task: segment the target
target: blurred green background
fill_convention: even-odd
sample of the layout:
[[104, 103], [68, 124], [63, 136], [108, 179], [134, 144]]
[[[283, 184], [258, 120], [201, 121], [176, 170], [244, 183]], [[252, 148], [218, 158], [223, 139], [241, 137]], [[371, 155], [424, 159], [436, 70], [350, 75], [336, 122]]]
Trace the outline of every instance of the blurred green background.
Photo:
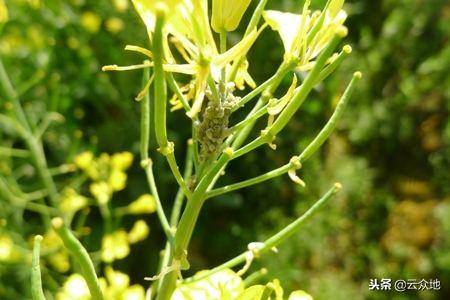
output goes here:
[[[346, 40], [355, 50], [342, 67], [315, 91], [286, 129], [277, 139], [277, 152], [264, 148], [231, 164], [222, 183], [233, 182], [255, 176], [286, 163], [293, 154], [301, 151], [325, 123], [351, 75], [356, 70], [362, 71], [364, 76], [337, 130], [319, 153], [306, 163], [299, 174], [308, 185], [305, 189], [295, 186], [287, 176], [211, 200], [203, 209], [190, 249], [192, 272], [217, 265], [246, 249], [247, 242], [262, 240], [277, 231], [303, 212], [334, 182], [340, 181], [345, 187], [338, 197], [296, 236], [279, 248], [279, 253], [266, 255], [254, 265], [253, 270], [264, 265], [270, 271], [266, 279], [279, 278], [287, 290], [304, 289], [318, 299], [450, 299], [450, 2], [445, 0], [352, 0], [347, 2], [349, 36]], [[147, 46], [146, 30], [129, 2], [125, 0], [6, 0], [10, 19], [3, 27], [0, 38], [0, 54], [14, 84], [24, 91], [22, 98], [28, 114], [37, 119], [47, 111], [58, 112], [65, 120], [51, 126], [43, 136], [50, 167], [72, 162], [75, 155], [89, 149], [97, 154], [124, 151], [139, 152], [139, 107], [133, 99], [140, 90], [141, 72], [103, 73], [100, 66], [111, 64], [125, 65], [139, 63], [140, 57], [122, 50], [128, 44]], [[164, 237], [155, 215], [148, 218], [151, 228], [149, 240], [132, 247], [133, 255], [117, 264], [117, 268], [129, 274], [134, 282], [143, 284], [142, 278], [153, 274]], [[282, 45], [276, 33], [266, 30], [249, 54], [250, 72], [258, 84], [272, 74], [282, 57]], [[0, 299], [20, 299], [28, 294], [28, 275], [25, 264], [0, 262]], [[413, 279], [440, 279], [441, 291], [402, 292], [368, 291], [370, 278]], [[128, 187], [114, 198], [118, 206], [126, 205], [147, 191], [144, 175], [136, 161], [129, 172]], [[27, 226], [14, 230], [13, 208], [2, 202], [0, 209], [0, 218], [6, 220], [8, 229], [23, 237], [41, 232], [38, 217], [32, 213], [24, 214]], [[175, 183], [164, 161], [154, 152], [157, 182], [168, 208], [176, 192]], [[22, 179], [32, 191], [34, 171], [25, 161], [14, 162], [0, 153], [0, 174], [7, 177], [20, 165]], [[170, 114], [169, 133], [176, 144], [183, 145], [189, 136], [188, 121], [182, 111]], [[269, 1], [268, 8], [299, 12], [303, 1]], [[21, 145], [5, 128], [0, 127], [0, 146]], [[93, 237], [85, 239], [88, 248], [96, 249], [99, 245]], [[0, 113], [6, 113], [10, 106], [0, 97]], [[60, 187], [69, 180], [69, 174], [57, 178]], [[231, 42], [238, 40], [242, 29], [229, 36]], [[179, 146], [176, 154], [180, 161], [184, 156], [183, 147]], [[88, 223], [94, 227], [97, 221], [94, 212]], [[320, 8], [325, 1], [313, 1], [313, 6]], [[125, 220], [124, 226], [129, 227], [133, 220]]]

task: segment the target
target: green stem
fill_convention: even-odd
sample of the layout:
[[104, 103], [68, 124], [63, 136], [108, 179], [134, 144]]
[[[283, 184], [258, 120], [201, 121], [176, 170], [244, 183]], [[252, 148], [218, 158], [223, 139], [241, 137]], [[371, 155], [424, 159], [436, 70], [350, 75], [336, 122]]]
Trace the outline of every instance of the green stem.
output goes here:
[[348, 57], [352, 50], [350, 46], [346, 45], [347, 46], [344, 46], [342, 51], [338, 54], [337, 58], [330, 64], [323, 69], [320, 73], [318, 77], [317, 82], [321, 82], [329, 76], [338, 67], [339, 67], [342, 62]]
[[[184, 194], [180, 187], [177, 193], [174, 202], [170, 218], [170, 224], [173, 228], [177, 226], [183, 203], [184, 195]], [[184, 181], [187, 182], [192, 174], [193, 168], [193, 163], [192, 159], [193, 155], [193, 141], [190, 139], [188, 142], [186, 157], [185, 162], [185, 168], [183, 176], [184, 177]]]
[[169, 86], [173, 93], [175, 93], [182, 104], [186, 112], [188, 112], [192, 109], [191, 108], [188, 102], [183, 94], [180, 89], [177, 82], [176, 82], [174, 77], [172, 73], [170, 72], [168, 72], [166, 78], [167, 78], [167, 82]]
[[247, 180], [212, 190], [206, 193], [205, 197], [208, 199], [226, 193], [236, 190], [240, 189], [266, 181], [279, 176], [288, 172], [292, 167], [290, 163], [287, 164], [264, 174]]
[[81, 272], [87, 284], [91, 294], [92, 299], [97, 300], [102, 300], [104, 299], [92, 261], [89, 256], [88, 252], [86, 250], [80, 242], [73, 234], [64, 224], [62, 218], [53, 218], [52, 223], [53, 227], [63, 242], [65, 247], [78, 263], [81, 269]]
[[34, 243], [32, 261], [31, 284], [31, 292], [33, 300], [46, 300], [42, 289], [42, 285], [40, 265], [40, 245], [43, 238], [38, 234], [34, 239]]
[[[140, 146], [141, 164], [145, 171], [147, 179], [148, 184], [151, 192], [155, 200], [157, 214], [160, 221], [162, 227], [169, 241], [172, 241], [173, 237], [172, 231], [165, 214], [162, 206], [157, 188], [155, 182], [152, 165], [152, 162], [148, 155], [149, 151], [150, 129], [150, 96], [148, 92], [141, 101], [141, 122], [140, 127], [141, 133]], [[149, 70], [144, 70], [143, 79], [142, 81], [144, 86], [149, 79], [150, 75]]]
[[[327, 191], [327, 193], [312, 206], [300, 217], [280, 231], [263, 242], [261, 247], [256, 250], [258, 254], [263, 254], [276, 247], [296, 233], [330, 200], [341, 188], [341, 184], [337, 183]], [[202, 274], [201, 276], [196, 276], [186, 279], [185, 282], [190, 282], [200, 280], [208, 277], [215, 273], [225, 269], [234, 267], [246, 261], [248, 251], [242, 253], [234, 258], [215, 268]]]
[[[355, 72], [352, 79], [341, 97], [333, 114], [316, 137], [298, 157], [300, 162], [304, 163], [312, 154], [316, 152], [321, 145], [326, 141], [337, 125], [338, 120], [340, 120], [351, 97], [356, 87], [357, 82], [361, 79], [361, 72]], [[210, 198], [229, 192], [253, 185], [287, 173], [293, 166], [291, 162], [276, 169], [256, 177], [237, 183], [215, 189], [206, 193], [206, 198]]]
[[166, 116], [166, 104], [167, 100], [166, 81], [163, 66], [164, 55], [163, 44], [163, 31], [165, 16], [164, 11], [158, 11], [156, 18], [155, 28], [153, 38], [154, 71], [155, 80], [154, 78], [154, 98], [155, 104], [154, 123], [157, 142], [162, 152], [168, 145], [167, 132], [166, 123], [167, 125]]
[[30, 151], [31, 157], [44, 186], [48, 191], [50, 201], [53, 207], [59, 210], [59, 194], [54, 181], [48, 169], [44, 151], [41, 142], [34, 135], [16, 93], [4, 67], [2, 60], [0, 58], [0, 88], [7, 100], [11, 102], [13, 105], [14, 112], [22, 128], [21, 133], [25, 143]]
[[341, 39], [341, 36], [336, 34], [332, 40], [327, 46], [321, 53], [317, 59], [313, 68], [309, 73], [305, 80], [299, 88], [298, 92], [294, 95], [292, 99], [283, 111], [282, 111], [269, 130], [273, 136], [282, 130], [296, 112], [312, 89], [317, 83], [317, 78], [322, 70], [328, 59]]
[[278, 86], [279, 84], [286, 74], [290, 72], [296, 65], [296, 61], [294, 60], [290, 62], [284, 62], [279, 68], [275, 74], [268, 79], [263, 83], [249, 93], [238, 101], [235, 110], [243, 106], [248, 102], [261, 93], [272, 86]]
[[[224, 66], [221, 71], [220, 86], [220, 91], [222, 95], [225, 95], [226, 91], [226, 67]], [[224, 29], [224, 31], [220, 32], [220, 53], [225, 53], [226, 51], [227, 45], [227, 33]]]
[[356, 83], [360, 80], [362, 76], [360, 72], [355, 72], [349, 84], [341, 98], [333, 114], [317, 136], [315, 138], [299, 156], [300, 162], [303, 162], [311, 156], [324, 142], [328, 138], [335, 128], [338, 121], [342, 116], [349, 100], [356, 86]]
[[253, 285], [259, 281], [265, 276], [266, 276], [268, 272], [266, 268], [263, 268], [251, 274], [244, 279], [244, 283], [243, 281], [245, 287], [248, 287]]

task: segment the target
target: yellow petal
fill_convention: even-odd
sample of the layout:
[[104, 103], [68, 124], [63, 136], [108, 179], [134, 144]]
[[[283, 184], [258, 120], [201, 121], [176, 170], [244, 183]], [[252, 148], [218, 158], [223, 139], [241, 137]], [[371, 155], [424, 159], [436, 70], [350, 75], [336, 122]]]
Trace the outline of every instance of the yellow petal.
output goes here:
[[233, 31], [236, 29], [240, 22], [251, 1], [252, 0], [212, 0], [212, 22], [211, 24], [214, 30], [219, 33], [223, 31]]
[[278, 31], [282, 40], [286, 52], [292, 51], [291, 50], [294, 42], [301, 22], [301, 17], [300, 15], [272, 10], [268, 10], [263, 12], [263, 16], [265, 20], [273, 30]]
[[229, 63], [235, 60], [237, 60], [246, 55], [249, 50], [259, 35], [263, 28], [258, 31], [255, 29], [249, 34], [245, 37], [237, 44], [224, 53], [217, 56], [213, 59], [213, 63], [216, 67], [221, 68], [225, 67]]

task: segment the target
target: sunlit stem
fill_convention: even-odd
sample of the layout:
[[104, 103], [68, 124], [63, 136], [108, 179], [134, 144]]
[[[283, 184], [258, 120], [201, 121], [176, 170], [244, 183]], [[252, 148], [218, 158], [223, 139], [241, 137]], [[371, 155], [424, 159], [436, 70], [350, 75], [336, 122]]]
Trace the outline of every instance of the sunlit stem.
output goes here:
[[40, 265], [40, 245], [43, 238], [38, 234], [34, 239], [33, 253], [32, 258], [31, 284], [31, 292], [33, 300], [46, 300], [42, 289], [42, 285]]
[[93, 300], [104, 300], [103, 296], [95, 270], [95, 269], [87, 251], [80, 242], [74, 235], [64, 224], [62, 218], [53, 218], [52, 221], [52, 225], [56, 232], [62, 240], [65, 247], [79, 265], [81, 270], [82, 275], [85, 280], [90, 292], [91, 296]]
[[206, 198], [211, 198], [226, 193], [240, 189], [260, 183], [271, 179], [279, 176], [288, 172], [291, 167], [290, 163], [278, 168], [273, 170], [262, 175], [240, 182], [222, 187], [220, 188], [214, 189], [206, 193]]
[[[176, 195], [170, 218], [170, 225], [175, 228], [177, 224], [180, 216], [181, 210], [183, 203], [184, 195], [181, 189], [179, 189]], [[188, 182], [193, 170], [193, 141], [190, 139], [188, 142], [186, 157], [185, 162], [184, 173], [183, 175], [185, 182]]]
[[153, 44], [154, 64], [154, 98], [155, 104], [154, 123], [157, 143], [161, 149], [168, 147], [167, 131], [166, 124], [167, 124], [166, 117], [166, 109], [167, 97], [165, 73], [163, 67], [164, 52], [163, 47], [163, 29], [165, 17], [165, 11], [159, 10], [157, 15], [152, 46]]
[[[226, 51], [227, 45], [227, 33], [226, 31], [222, 31], [221, 33], [220, 31], [220, 51], [221, 53], [225, 53]], [[226, 80], [226, 66], [224, 66], [221, 71], [220, 87], [220, 91], [222, 95], [224, 95], [226, 91], [225, 92]]]
[[344, 60], [348, 57], [352, 50], [352, 49], [349, 45], [345, 45], [334, 61], [324, 68], [320, 73], [318, 77], [317, 82], [321, 82], [328, 77], [331, 73], [335, 71], [337, 67], [339, 67]]
[[[173, 234], [170, 226], [162, 206], [157, 188], [155, 183], [151, 159], [149, 157], [150, 125], [150, 96], [148, 92], [141, 101], [141, 122], [140, 127], [141, 131], [140, 144], [141, 166], [144, 168], [146, 175], [148, 184], [151, 192], [155, 200], [157, 214], [160, 221], [162, 227], [169, 241], [172, 242], [173, 240]], [[149, 80], [150, 76], [149, 70], [144, 70], [143, 79], [143, 86]]]
[[261, 268], [261, 269], [251, 274], [244, 279], [244, 286], [247, 287], [251, 286], [257, 283], [265, 276], [267, 275], [268, 271], [266, 268]]
[[337, 122], [342, 116], [349, 100], [356, 86], [356, 83], [360, 80], [362, 76], [360, 72], [355, 72], [352, 79], [340, 100], [333, 114], [326, 124], [315, 138], [299, 156], [300, 162], [302, 162], [309, 158], [312, 154], [316, 152], [317, 150], [324, 142], [330, 135], [336, 127]]
[[[164, 36], [163, 31], [166, 10], [158, 9], [153, 40], [154, 72], [154, 97], [155, 105], [154, 122], [156, 139], [159, 146], [159, 150], [166, 158], [172, 172], [179, 186], [181, 187], [187, 198], [190, 198], [191, 194], [182, 177], [175, 159], [174, 152], [174, 144], [168, 141], [166, 124], [167, 126], [166, 114], [167, 92], [165, 74], [163, 66], [164, 53], [163, 44], [163, 40]], [[150, 173], [148, 169], [147, 167], [147, 173]]]

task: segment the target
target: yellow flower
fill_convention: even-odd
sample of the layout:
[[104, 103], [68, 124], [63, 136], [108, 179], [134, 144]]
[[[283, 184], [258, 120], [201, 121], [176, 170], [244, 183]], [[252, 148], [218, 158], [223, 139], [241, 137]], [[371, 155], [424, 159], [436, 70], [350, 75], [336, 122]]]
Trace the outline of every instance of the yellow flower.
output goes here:
[[137, 300], [145, 300], [145, 291], [143, 287], [139, 285], [135, 285], [129, 286], [130, 280], [128, 275], [119, 271], [117, 271], [108, 266], [105, 269], [105, 278], [99, 278], [99, 283], [105, 298], [106, 299]]
[[[312, 14], [309, 8], [310, 0], [304, 3], [302, 14], [294, 14], [272, 10], [264, 11], [263, 16], [265, 20], [271, 27], [271, 28], [279, 33], [285, 49], [285, 58], [294, 57], [301, 59], [299, 66], [301, 70], [308, 70], [311, 66], [310, 61], [315, 58], [326, 45], [331, 41], [335, 34], [346, 35], [346, 29], [343, 24], [347, 16], [344, 10], [341, 9], [344, 1], [340, 0], [331, 0], [325, 11], [321, 13], [316, 12]], [[309, 35], [313, 28], [317, 29], [313, 36]]]
[[148, 226], [145, 221], [141, 220], [138, 220], [133, 226], [131, 230], [128, 234], [128, 239], [131, 244], [144, 240], [148, 235], [150, 230]]
[[112, 17], [112, 18], [107, 19], [105, 25], [107, 30], [111, 32], [112, 33], [117, 33], [121, 31], [124, 27], [124, 22], [120, 19], [116, 17]]
[[[204, 279], [190, 283], [180, 285], [175, 291], [171, 299], [181, 300], [194, 299], [199, 300], [222, 299], [237, 299], [239, 294], [244, 290], [244, 285], [241, 277], [239, 276], [233, 271], [229, 269], [224, 269], [226, 270], [219, 271]], [[201, 276], [205, 271], [201, 271], [196, 274], [196, 276]]]
[[113, 191], [118, 191], [123, 190], [126, 186], [127, 176], [124, 172], [117, 170], [112, 170], [108, 182], [109, 185]]
[[11, 257], [13, 251], [13, 247], [14, 245], [13, 241], [8, 235], [4, 234], [2, 235], [0, 235], [0, 261], [9, 261]]
[[214, 30], [219, 33], [225, 31], [234, 31], [237, 27], [242, 17], [250, 4], [251, 0], [212, 0], [212, 22], [211, 24]]
[[63, 247], [62, 241], [56, 233], [55, 231], [51, 230], [43, 235], [43, 239], [41, 245], [42, 252], [53, 253], [48, 258], [49, 263], [59, 272], [63, 273], [67, 272], [70, 268], [70, 262], [68, 254]]
[[114, 0], [113, 3], [117, 11], [122, 12], [128, 9], [129, 5], [129, 4], [128, 0]]
[[93, 183], [90, 186], [90, 191], [91, 193], [96, 199], [100, 204], [105, 204], [110, 201], [111, 193], [110, 188], [108, 184], [106, 182], [102, 181], [101, 182]]
[[133, 154], [129, 152], [120, 152], [122, 153], [117, 153], [113, 155], [112, 155], [110, 163], [112, 169], [120, 170], [124, 170], [128, 169], [131, 165], [133, 160]]
[[[262, 30], [254, 30], [248, 34], [237, 44], [223, 53], [219, 53], [213, 37], [208, 15], [208, 2], [200, 0], [184, 0], [160, 1], [133, 0], [134, 6], [146, 25], [149, 33], [153, 33], [156, 17], [156, 7], [162, 2], [171, 9], [167, 15], [164, 24], [164, 35], [171, 34], [171, 41], [182, 57], [187, 63], [177, 65], [175, 57], [171, 52], [167, 39], [164, 39], [164, 50], [165, 60], [164, 69], [168, 72], [187, 74], [194, 77], [192, 88], [194, 92], [192, 108], [186, 115], [194, 119], [202, 109], [207, 81], [210, 75], [217, 82], [221, 73], [221, 69], [225, 68], [234, 61], [238, 61], [245, 56]], [[153, 63], [149, 62], [141, 65], [120, 67], [116, 65], [104, 66], [103, 71], [118, 71], [142, 68], [153, 67]], [[142, 53], [152, 60], [153, 56], [150, 50], [135, 46], [128, 46], [124, 49]], [[234, 20], [241, 10], [238, 9], [232, 13]], [[172, 101], [177, 104], [176, 99]]]
[[129, 285], [130, 280], [128, 276], [128, 275], [118, 271], [113, 270], [111, 267], [106, 267], [105, 270], [105, 274], [110, 286], [119, 291], [126, 289]]
[[92, 152], [88, 151], [86, 151], [77, 155], [74, 160], [76, 166], [81, 169], [84, 170], [88, 169], [91, 165], [94, 157]]
[[144, 300], [145, 296], [145, 291], [143, 287], [139, 285], [136, 284], [129, 287], [124, 291], [122, 295], [122, 299], [127, 300]]
[[179, 4], [180, 5], [185, 1], [181, 0], [166, 0], [168, 1], [159, 0], [148, 1], [142, 0], [132, 0], [133, 4], [140, 15], [142, 19], [146, 25], [149, 31], [153, 31], [155, 25], [156, 17], [156, 10], [159, 5], [159, 8], [163, 7], [167, 9], [170, 7], [174, 13], [168, 14], [168, 18], [167, 21], [170, 22], [175, 19], [180, 17], [177, 12]]
[[120, 230], [110, 234], [103, 237], [102, 242], [101, 257], [104, 262], [112, 262], [117, 259], [122, 259], [129, 255], [130, 250], [128, 242], [128, 238], [127, 234], [124, 230]]
[[83, 277], [79, 274], [76, 273], [69, 276], [69, 277], [65, 282], [61, 291], [57, 293], [56, 298], [58, 300], [91, 300], [89, 289]]
[[0, 24], [2, 23], [6, 23], [8, 21], [9, 17], [8, 10], [4, 2], [4, 0], [0, 0]]
[[289, 296], [288, 300], [313, 300], [313, 297], [304, 291], [302, 290], [299, 290], [292, 292]]
[[55, 268], [55, 270], [61, 273], [64, 273], [70, 270], [70, 263], [69, 258], [66, 252], [62, 252], [65, 251], [62, 249], [56, 253], [52, 253], [48, 258], [49, 263]]
[[101, 17], [96, 14], [92, 12], [86, 12], [81, 15], [81, 19], [80, 20], [81, 24], [88, 32], [92, 33], [96, 33], [99, 31], [101, 24]]
[[155, 200], [153, 196], [149, 194], [143, 194], [145, 195], [141, 195], [137, 200], [128, 205], [128, 212], [132, 214], [138, 214], [151, 213], [155, 212], [156, 209]]
[[79, 210], [87, 206], [87, 199], [84, 197], [78, 194], [74, 189], [70, 188], [67, 188], [63, 190], [60, 205], [61, 210], [66, 213], [71, 214], [75, 213]]

